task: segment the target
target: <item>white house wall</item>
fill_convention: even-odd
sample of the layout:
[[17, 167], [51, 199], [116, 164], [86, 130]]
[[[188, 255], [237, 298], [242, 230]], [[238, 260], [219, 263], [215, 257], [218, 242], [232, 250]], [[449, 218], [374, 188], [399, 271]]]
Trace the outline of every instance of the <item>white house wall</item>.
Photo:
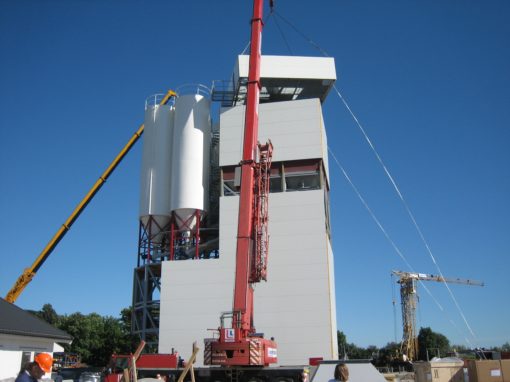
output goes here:
[[11, 378], [16, 378], [21, 368], [22, 352], [20, 351], [5, 350], [1, 349], [0, 352], [0, 381], [5, 380]]
[[[54, 347], [54, 341], [55, 340], [35, 337], [10, 335], [6, 334], [0, 334], [0, 381], [11, 378], [16, 378], [21, 368], [22, 356], [23, 352], [31, 352], [31, 358], [33, 361], [34, 354], [37, 353], [44, 352], [52, 354]], [[49, 373], [45, 376], [49, 377]]]

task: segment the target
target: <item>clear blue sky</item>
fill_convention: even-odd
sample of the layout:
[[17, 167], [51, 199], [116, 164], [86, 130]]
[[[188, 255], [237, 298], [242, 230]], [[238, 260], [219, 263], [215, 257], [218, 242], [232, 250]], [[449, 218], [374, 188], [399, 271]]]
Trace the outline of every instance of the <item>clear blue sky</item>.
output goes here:
[[[510, 3], [506, 1], [309, 1], [276, 0], [277, 10], [336, 59], [338, 86], [363, 125], [402, 190], [445, 276], [485, 280], [486, 287], [450, 286], [477, 338], [473, 339], [443, 285], [430, 282], [426, 284], [444, 308], [443, 313], [421, 288], [418, 324], [447, 335], [452, 343], [465, 344], [465, 336], [478, 346], [500, 345], [510, 339], [509, 269], [510, 121]], [[230, 75], [235, 59], [248, 42], [251, 1], [126, 1], [0, 0], [0, 109], [1, 209], [0, 241], [1, 245], [0, 294], [5, 295], [24, 268], [29, 266], [81, 198], [143, 120], [144, 99], [148, 95], [191, 82], [207, 84]], [[90, 312], [116, 316], [131, 303], [132, 271], [136, 263], [141, 145], [137, 145], [117, 170], [16, 302], [21, 308], [38, 309], [50, 302], [59, 313]], [[390, 270], [408, 270], [370, 217], [336, 166], [331, 162], [331, 208], [335, 260], [338, 328], [359, 346], [382, 345], [395, 339]], [[398, 198], [348, 112], [333, 93], [323, 107], [330, 146], [385, 228], [416, 270], [427, 274], [437, 272]], [[287, 54], [312, 55], [320, 54], [279, 18], [269, 19], [263, 38], [264, 54]], [[397, 337], [401, 337], [400, 308], [397, 304]]]

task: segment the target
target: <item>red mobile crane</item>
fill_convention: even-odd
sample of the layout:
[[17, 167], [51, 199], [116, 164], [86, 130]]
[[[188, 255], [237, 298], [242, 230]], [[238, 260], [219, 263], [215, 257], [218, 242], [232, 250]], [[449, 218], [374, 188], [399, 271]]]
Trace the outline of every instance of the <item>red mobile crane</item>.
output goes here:
[[[222, 315], [218, 339], [206, 340], [204, 364], [231, 366], [266, 366], [277, 361], [277, 347], [275, 342], [264, 338], [255, 332], [253, 317], [253, 284], [266, 279], [268, 239], [267, 226], [267, 207], [272, 150], [271, 141], [263, 145], [258, 143], [258, 110], [260, 87], [261, 39], [263, 24], [263, 0], [254, 0], [253, 15], [251, 22], [251, 40], [245, 118], [243, 150], [241, 165], [241, 175], [236, 254], [236, 266], [233, 311]], [[231, 327], [224, 327], [225, 319], [231, 319]], [[271, 0], [270, 7], [274, 6]]]

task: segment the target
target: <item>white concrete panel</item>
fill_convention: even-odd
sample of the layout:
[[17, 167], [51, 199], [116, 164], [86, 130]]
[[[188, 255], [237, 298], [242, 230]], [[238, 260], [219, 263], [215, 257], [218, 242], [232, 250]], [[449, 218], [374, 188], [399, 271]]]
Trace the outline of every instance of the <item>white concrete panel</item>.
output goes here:
[[[317, 98], [292, 101], [261, 104], [259, 108], [259, 128], [258, 141], [265, 142], [270, 138], [274, 146], [273, 156], [273, 162], [303, 159], [322, 158], [327, 157], [327, 146], [320, 102]], [[242, 152], [242, 144], [244, 125], [244, 105], [227, 109], [223, 109], [220, 115], [220, 166], [235, 165], [241, 160]]]
[[[334, 59], [329, 57], [314, 57], [292, 56], [277, 56], [261, 55], [261, 67], [260, 76], [263, 78], [292, 78], [313, 79], [336, 80], [336, 73]], [[234, 77], [248, 77], [249, 65], [249, 55], [239, 55], [238, 60], [234, 69]]]
[[[317, 236], [313, 234], [303, 234], [298, 237], [294, 237], [293, 240], [273, 240], [271, 250], [277, 252], [285, 253], [287, 252], [290, 254], [298, 250], [309, 251], [316, 250], [317, 246], [315, 241]], [[324, 259], [321, 257], [316, 257], [310, 256], [310, 257], [295, 259], [301, 263], [310, 264], [319, 261], [324, 262]], [[273, 235], [271, 236], [281, 237], [288, 235]]]
[[338, 359], [339, 354], [338, 350], [337, 331], [336, 304], [335, 280], [334, 267], [334, 258], [330, 240], [329, 239], [327, 243], [328, 249], [328, 269], [330, 301], [331, 301], [330, 310], [330, 323], [331, 336], [335, 339], [332, 344], [333, 359]]
[[[269, 281], [257, 286], [255, 296], [255, 318], [258, 331], [265, 332], [267, 336], [274, 336], [279, 346], [280, 364], [296, 364], [308, 362], [309, 357], [323, 357], [327, 360], [338, 356], [333, 345], [336, 341], [336, 323], [331, 318], [331, 312], [335, 312], [329, 272], [328, 242], [325, 230], [325, 215], [322, 190], [272, 194], [270, 194], [270, 246], [268, 276]], [[295, 241], [302, 243], [304, 237], [306, 245], [295, 246]], [[290, 252], [279, 248], [291, 247]]]
[[[278, 280], [282, 282], [282, 286], [286, 283], [298, 279], [304, 282], [320, 280], [328, 281], [326, 277], [319, 277], [324, 274], [325, 268], [326, 268], [324, 264], [307, 264], [306, 267], [302, 264], [289, 264], [288, 266], [272, 267], [268, 270], [274, 274], [279, 274]], [[300, 289], [294, 288], [289, 292], [291, 294]], [[288, 259], [293, 261], [293, 258]], [[272, 290], [270, 294], [274, 293]], [[281, 294], [281, 292], [277, 294]]]
[[[191, 354], [192, 342], [197, 341], [199, 347], [203, 349], [203, 339], [211, 337], [211, 332], [207, 329], [218, 328], [221, 312], [231, 310], [233, 294], [234, 262], [225, 255], [217, 259], [212, 259], [205, 261], [184, 260], [180, 261], [164, 262], [162, 266], [161, 289], [159, 348], [159, 353], [169, 353], [174, 347], [186, 360]], [[198, 359], [198, 365], [202, 365], [204, 353], [200, 352]]]
[[328, 149], [327, 136], [323, 118], [322, 113], [321, 114], [321, 145], [323, 153], [322, 157], [324, 162], [326, 177], [329, 181], [330, 178], [329, 173], [329, 160]]
[[[298, 210], [295, 205], [288, 204], [284, 205], [275, 205], [272, 210], [273, 214], [279, 215], [277, 219], [272, 219], [273, 221], [284, 222], [294, 221], [298, 217], [306, 217], [306, 220], [324, 220], [324, 209], [318, 209], [316, 203], [310, 202], [301, 205]], [[295, 192], [290, 192], [286, 193], [286, 196], [290, 194], [299, 194], [300, 190]], [[322, 194], [322, 190], [318, 192]], [[315, 192], [313, 191], [306, 191], [309, 192]]]
[[[325, 231], [323, 190], [271, 194], [269, 208], [271, 229], [268, 277], [268, 281], [256, 285], [255, 298], [255, 322], [257, 331], [265, 333], [267, 337], [275, 336], [279, 345], [279, 364], [284, 365], [307, 363], [309, 357], [321, 356], [327, 359], [336, 358], [338, 354], [333, 345], [336, 341], [336, 326], [332, 277], [332, 255]], [[218, 327], [221, 312], [231, 310], [233, 296], [235, 243], [239, 197], [221, 197], [220, 206], [220, 259], [204, 261], [191, 261], [167, 262], [163, 263], [162, 280], [160, 330], [160, 352], [170, 352], [172, 347], [178, 350], [184, 358], [189, 356], [192, 342], [196, 339], [201, 347], [203, 338], [211, 337], [211, 332], [206, 330]], [[304, 222], [320, 228], [307, 227], [312, 234], [295, 235]], [[199, 363], [203, 363], [202, 352], [198, 358]], [[310, 214], [315, 215], [313, 219], [306, 219]], [[292, 220], [288, 215], [292, 212]]]
[[[331, 345], [336, 339], [336, 322], [334, 329], [331, 318], [332, 306], [329, 275], [328, 249], [325, 228], [325, 219], [323, 197], [323, 190], [298, 192], [271, 194], [269, 200], [270, 232], [268, 282], [257, 284], [255, 294], [255, 322], [257, 331], [265, 333], [267, 337], [275, 336], [279, 346], [279, 362], [283, 365], [307, 363], [309, 357], [321, 356], [328, 359], [337, 355]], [[295, 246], [293, 241], [300, 240], [304, 235], [306, 246]], [[279, 250], [290, 246], [292, 250]]]
[[[212, 337], [213, 332], [209, 330], [218, 328], [221, 313], [232, 309], [235, 268], [234, 256], [235, 250], [235, 239], [237, 232], [237, 221], [231, 218], [237, 215], [239, 197], [221, 198], [220, 203], [220, 258], [198, 261], [191, 260], [164, 262], [162, 267], [161, 290], [159, 349], [159, 353], [169, 353], [174, 347], [184, 359], [188, 359], [191, 354], [192, 344], [196, 340], [198, 345], [203, 350], [203, 339]], [[203, 353], [201, 349], [197, 358], [197, 365], [203, 365]]]

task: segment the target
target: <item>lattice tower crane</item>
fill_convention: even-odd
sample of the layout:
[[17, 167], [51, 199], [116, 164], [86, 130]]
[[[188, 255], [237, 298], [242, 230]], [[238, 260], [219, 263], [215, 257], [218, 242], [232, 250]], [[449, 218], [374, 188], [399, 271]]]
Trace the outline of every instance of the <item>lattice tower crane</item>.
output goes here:
[[478, 286], [484, 286], [483, 282], [473, 280], [456, 278], [445, 278], [441, 276], [429, 274], [404, 272], [402, 271], [392, 271], [392, 274], [396, 275], [399, 279], [400, 289], [402, 312], [403, 336], [400, 349], [401, 353], [405, 360], [411, 361], [415, 359], [418, 352], [418, 345], [416, 331], [416, 309], [418, 300], [417, 295], [417, 281], [431, 281]]

